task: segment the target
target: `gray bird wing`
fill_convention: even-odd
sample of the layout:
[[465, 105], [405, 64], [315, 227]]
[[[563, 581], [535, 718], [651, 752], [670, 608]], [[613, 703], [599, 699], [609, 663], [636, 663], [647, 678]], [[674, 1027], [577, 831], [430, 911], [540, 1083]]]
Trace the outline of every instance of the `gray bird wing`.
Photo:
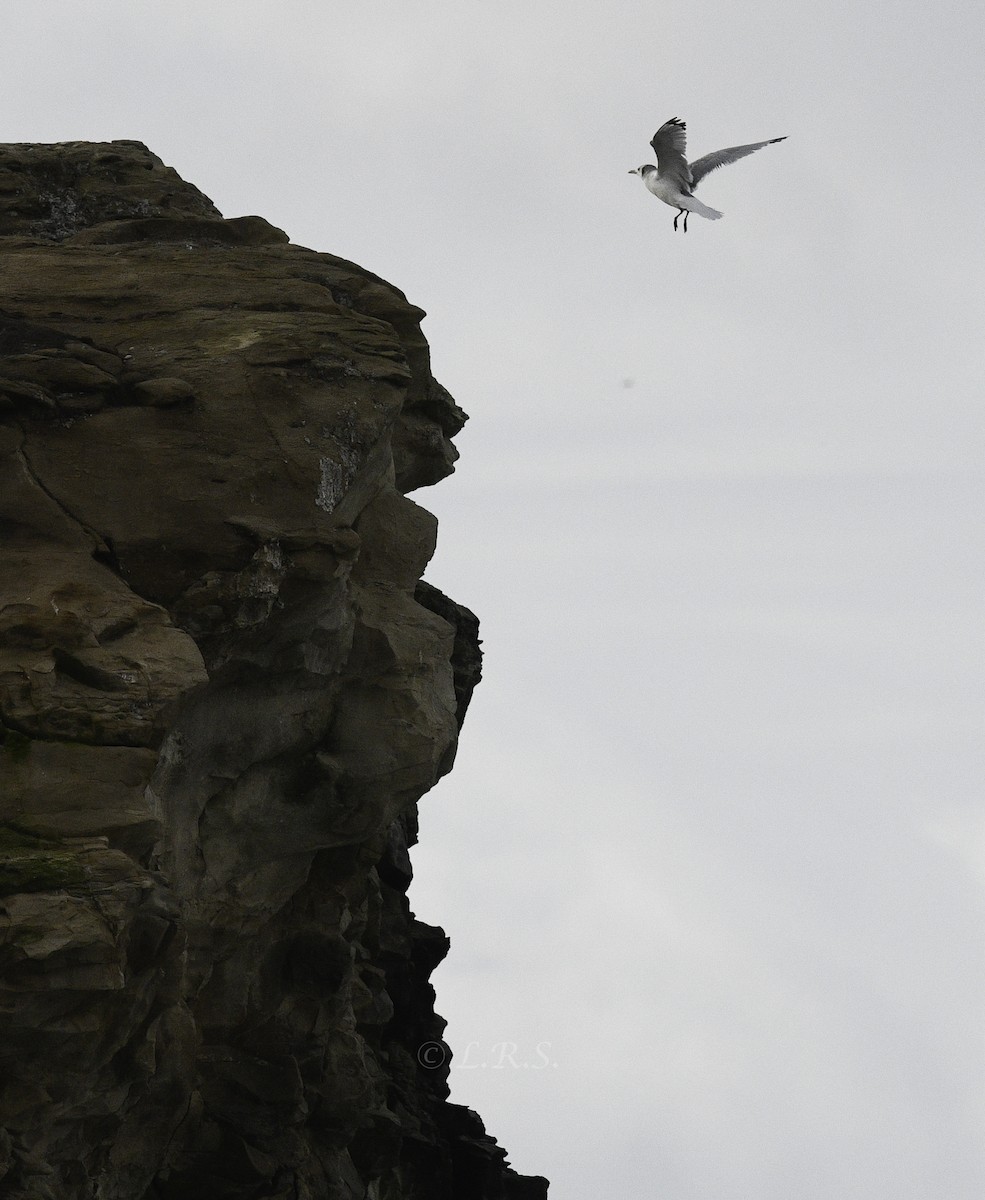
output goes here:
[[702, 178], [712, 171], [736, 161], [754, 152], [763, 147], [786, 139], [785, 136], [757, 143], [727, 148], [706, 155], [690, 164], [690, 170], [692, 185], [695, 188]]
[[672, 118], [659, 128], [651, 140], [651, 145], [657, 157], [658, 177], [671, 179], [685, 194], [691, 190], [692, 182], [692, 171], [686, 160], [686, 123], [678, 118]]

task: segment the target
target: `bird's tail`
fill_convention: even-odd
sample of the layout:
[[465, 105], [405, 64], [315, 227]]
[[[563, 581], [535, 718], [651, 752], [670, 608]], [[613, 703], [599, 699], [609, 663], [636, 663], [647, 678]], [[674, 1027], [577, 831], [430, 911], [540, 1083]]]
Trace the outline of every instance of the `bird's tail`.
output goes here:
[[724, 215], [720, 212], [705, 205], [700, 201], [696, 199], [692, 194], [674, 202], [689, 211], [708, 219], [715, 220], [719, 219]]

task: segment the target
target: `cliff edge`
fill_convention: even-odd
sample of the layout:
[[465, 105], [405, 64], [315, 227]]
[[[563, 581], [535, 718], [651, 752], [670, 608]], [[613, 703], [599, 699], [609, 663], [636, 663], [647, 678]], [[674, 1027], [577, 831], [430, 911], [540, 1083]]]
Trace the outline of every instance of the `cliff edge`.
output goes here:
[[208, 199], [137, 142], [0, 145], [0, 1196], [7, 1200], [406, 1200], [542, 1200], [547, 1181], [516, 1176], [474, 1112], [447, 1102], [449, 1058], [428, 977], [449, 948], [444, 932], [415, 920], [406, 900], [418, 800], [449, 768], [480, 663], [476, 618], [420, 579], [435, 546], [436, 520], [406, 495], [449, 474], [464, 414], [431, 375], [420, 312], [387, 282], [338, 257], [301, 248], [258, 216], [224, 220]]

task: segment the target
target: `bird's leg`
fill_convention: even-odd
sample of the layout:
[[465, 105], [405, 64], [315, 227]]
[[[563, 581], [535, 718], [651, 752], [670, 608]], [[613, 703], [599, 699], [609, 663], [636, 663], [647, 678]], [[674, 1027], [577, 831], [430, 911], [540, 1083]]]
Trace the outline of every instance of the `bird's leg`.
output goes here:
[[673, 227], [676, 233], [678, 226], [678, 221], [680, 217], [683, 210], [678, 210], [678, 211], [674, 218]]
[[689, 210], [684, 212], [684, 216], [683, 229], [686, 234], [687, 231], [687, 222], [689, 214]]

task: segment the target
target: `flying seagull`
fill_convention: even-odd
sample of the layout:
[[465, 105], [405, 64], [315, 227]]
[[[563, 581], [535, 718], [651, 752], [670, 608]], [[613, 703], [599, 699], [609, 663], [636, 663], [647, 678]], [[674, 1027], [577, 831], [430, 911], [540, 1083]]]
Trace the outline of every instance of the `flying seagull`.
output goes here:
[[689, 164], [686, 160], [686, 123], [676, 117], [663, 124], [650, 141], [657, 158], [657, 166], [645, 164], [628, 172], [640, 175], [646, 188], [663, 202], [678, 209], [674, 219], [675, 232], [680, 215], [684, 216], [683, 228], [686, 233], [688, 215], [693, 212], [714, 221], [724, 214], [703, 204], [692, 196], [694, 189], [703, 178], [713, 170], [736, 161], [763, 147], [786, 139], [782, 137], [756, 143], [726, 148], [709, 154]]

